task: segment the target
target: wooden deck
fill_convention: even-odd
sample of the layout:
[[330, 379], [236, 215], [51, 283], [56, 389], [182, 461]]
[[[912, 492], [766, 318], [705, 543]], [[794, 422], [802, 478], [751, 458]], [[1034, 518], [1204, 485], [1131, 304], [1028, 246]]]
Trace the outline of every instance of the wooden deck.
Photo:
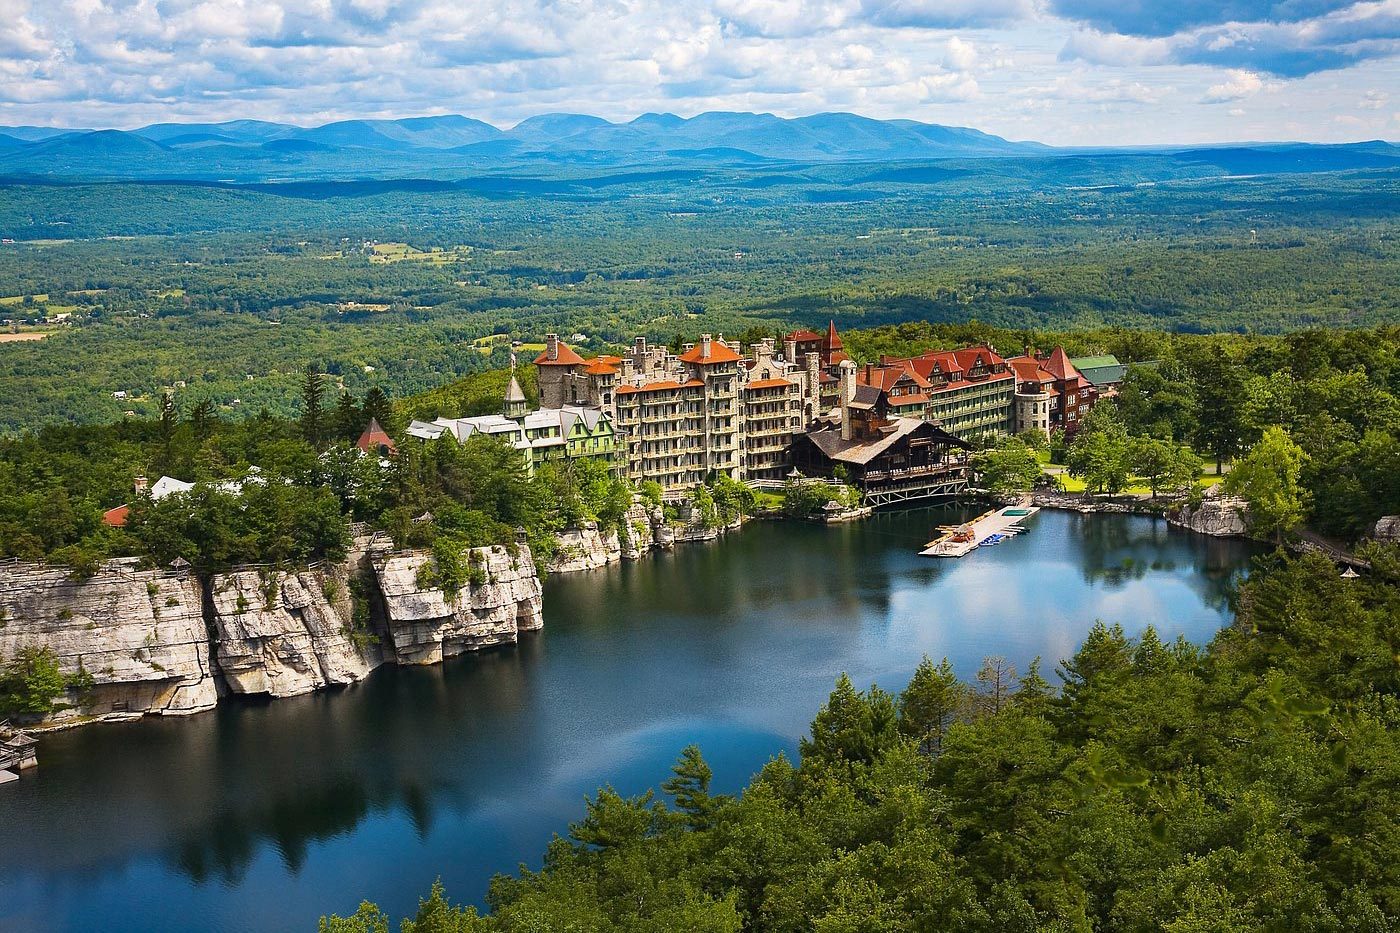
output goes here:
[[[937, 557], [962, 557], [974, 550], [987, 538], [1023, 521], [1038, 512], [1040, 508], [1030, 505], [1028, 499], [1021, 504], [993, 509], [956, 528], [948, 530], [938, 538], [927, 543], [924, 550], [920, 551], [920, 556]], [[1006, 515], [1006, 510], [1027, 510], [1025, 515]], [[965, 540], [954, 540], [963, 536], [958, 533], [964, 529], [971, 531]]]

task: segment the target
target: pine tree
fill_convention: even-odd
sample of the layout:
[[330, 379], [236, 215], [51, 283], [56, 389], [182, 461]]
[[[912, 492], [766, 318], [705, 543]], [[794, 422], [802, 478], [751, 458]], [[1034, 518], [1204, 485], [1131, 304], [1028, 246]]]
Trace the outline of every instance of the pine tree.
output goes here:
[[976, 676], [979, 686], [979, 691], [989, 712], [998, 714], [1011, 697], [1017, 678], [1016, 669], [1002, 656], [988, 656], [984, 661]]
[[355, 401], [353, 396], [347, 391], [343, 391], [339, 397], [333, 418], [336, 439], [352, 443], [358, 439], [368, 422], [366, 414]]
[[713, 772], [703, 758], [697, 745], [691, 744], [682, 751], [681, 756], [673, 767], [673, 776], [662, 783], [662, 790], [673, 797], [679, 810], [685, 815], [686, 822], [692, 829], [701, 830], [709, 828], [714, 807], [714, 799], [708, 794]]
[[172, 471], [174, 454], [173, 447], [180, 420], [179, 409], [172, 395], [167, 392], [162, 394], [160, 401], [159, 424], [159, 434], [161, 442], [161, 455], [160, 472], [167, 473]]
[[324, 376], [315, 363], [308, 366], [303, 383], [302, 394], [303, 411], [301, 424], [304, 438], [318, 450], [322, 445], [326, 435], [325, 413], [323, 408]]
[[377, 386], [373, 386], [366, 393], [363, 404], [363, 422], [367, 424], [371, 419], [376, 420], [385, 431], [392, 433], [395, 427], [394, 422], [395, 418], [392, 403], [383, 389]]
[[218, 419], [216, 406], [212, 400], [206, 398], [197, 403], [191, 411], [190, 420], [197, 440], [202, 441], [207, 440], [212, 433]]
[[918, 740], [922, 751], [936, 756], [940, 753], [945, 732], [966, 704], [968, 693], [967, 687], [959, 681], [946, 657], [936, 667], [926, 654], [917, 668], [908, 686], [901, 694], [898, 703], [900, 732]]

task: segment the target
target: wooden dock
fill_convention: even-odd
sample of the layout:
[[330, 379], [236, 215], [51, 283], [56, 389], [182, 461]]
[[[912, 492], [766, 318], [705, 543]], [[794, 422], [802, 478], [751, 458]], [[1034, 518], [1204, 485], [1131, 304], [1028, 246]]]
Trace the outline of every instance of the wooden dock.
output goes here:
[[[920, 556], [937, 557], [962, 557], [969, 553], [991, 536], [1002, 533], [1008, 528], [1021, 522], [1038, 512], [1039, 508], [1028, 504], [1028, 500], [1021, 504], [1001, 507], [991, 510], [960, 526], [946, 528], [940, 537], [927, 543], [924, 550], [920, 551]], [[1007, 515], [1008, 511], [1019, 513]]]

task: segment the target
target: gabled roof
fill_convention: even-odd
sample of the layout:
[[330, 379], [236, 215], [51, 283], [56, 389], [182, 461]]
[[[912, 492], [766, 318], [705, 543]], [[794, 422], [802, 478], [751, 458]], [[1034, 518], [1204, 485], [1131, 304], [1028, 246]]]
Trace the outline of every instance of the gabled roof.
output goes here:
[[102, 512], [101, 520], [103, 524], [112, 527], [124, 527], [127, 523], [131, 506], [124, 504]]
[[557, 357], [551, 360], [547, 349], [541, 353], [534, 361], [536, 365], [563, 366], [581, 365], [585, 361], [575, 351], [562, 341], [557, 341]]
[[868, 372], [864, 369], [857, 370], [857, 383], [870, 385], [887, 392], [903, 381], [911, 382], [920, 388], [927, 389], [931, 385], [908, 361], [874, 368]]
[[843, 440], [840, 430], [830, 429], [809, 432], [807, 436], [829, 459], [863, 466], [890, 448], [901, 439], [922, 432], [935, 441], [965, 448], [971, 448], [968, 443], [921, 419], [901, 417], [893, 419], [880, 437], [870, 440]]
[[751, 389], [764, 389], [780, 387], [791, 387], [794, 383], [789, 380], [782, 378], [770, 378], [752, 381], [747, 384], [746, 388]]
[[1049, 382], [1055, 379], [1054, 375], [1042, 368], [1040, 361], [1030, 356], [1013, 357], [1007, 361], [1015, 373], [1019, 381], [1026, 382]]
[[709, 340], [709, 355], [703, 355], [705, 342], [697, 343], [689, 350], [679, 356], [679, 360], [686, 363], [705, 365], [723, 363], [734, 362], [741, 359], [740, 355], [720, 340]]
[[806, 329], [800, 329], [793, 331], [786, 335], [784, 339], [800, 342], [822, 341], [822, 335]]

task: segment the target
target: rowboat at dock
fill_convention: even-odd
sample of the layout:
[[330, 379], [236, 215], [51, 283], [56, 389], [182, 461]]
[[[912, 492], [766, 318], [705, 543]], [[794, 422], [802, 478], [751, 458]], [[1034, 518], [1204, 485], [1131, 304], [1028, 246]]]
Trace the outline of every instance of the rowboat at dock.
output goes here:
[[1004, 507], [991, 510], [969, 522], [954, 526], [947, 525], [939, 527], [940, 536], [926, 544], [920, 555], [931, 557], [963, 557], [979, 546], [999, 544], [1009, 538], [1027, 530], [1021, 521], [1039, 511], [1038, 507], [1023, 503], [1021, 505]]

